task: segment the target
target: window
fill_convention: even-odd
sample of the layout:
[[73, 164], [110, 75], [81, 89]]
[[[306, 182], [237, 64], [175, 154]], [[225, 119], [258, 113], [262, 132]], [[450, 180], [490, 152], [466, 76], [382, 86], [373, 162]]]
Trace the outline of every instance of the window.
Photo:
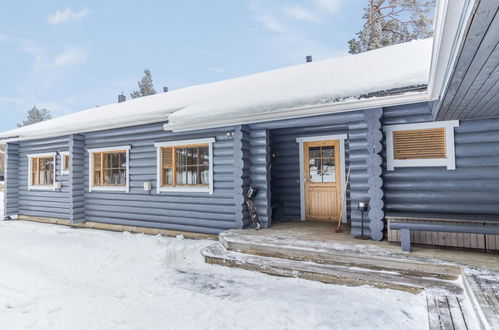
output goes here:
[[69, 170], [70, 158], [69, 152], [62, 152], [60, 153], [61, 157], [61, 174], [64, 175], [65, 175], [69, 174]]
[[97, 149], [89, 149], [89, 170], [90, 168], [89, 183], [90, 191], [95, 190], [110, 190], [129, 191], [129, 146], [122, 147], [118, 147]]
[[396, 167], [420, 167], [425, 166], [432, 167], [447, 167], [448, 170], [455, 170], [454, 128], [459, 126], [459, 121], [444, 121], [442, 122], [437, 122], [397, 125], [384, 126], [384, 130], [386, 135], [387, 161], [387, 170], [391, 171]]
[[212, 156], [212, 148], [213, 138], [204, 139], [177, 141], [156, 143], [158, 162], [158, 171], [157, 188], [158, 192], [165, 191], [177, 191], [206, 192], [213, 193]]
[[29, 180], [28, 185], [28, 190], [35, 189], [44, 189], [51, 190], [55, 188], [55, 175], [56, 153], [49, 153], [45, 154], [34, 154], [28, 155]]

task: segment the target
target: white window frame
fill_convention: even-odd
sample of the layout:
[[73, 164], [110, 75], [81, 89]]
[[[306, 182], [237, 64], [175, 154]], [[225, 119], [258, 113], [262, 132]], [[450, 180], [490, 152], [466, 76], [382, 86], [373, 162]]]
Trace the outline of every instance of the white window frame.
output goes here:
[[70, 172], [68, 168], [68, 170], [64, 170], [65, 164], [65, 156], [70, 156], [70, 152], [68, 151], [64, 151], [59, 153], [61, 157], [60, 171], [61, 175], [69, 175]]
[[309, 142], [314, 142], [334, 140], [339, 140], [339, 146], [340, 168], [341, 193], [342, 199], [342, 222], [346, 224], [347, 218], [347, 200], [342, 196], [346, 196], [345, 192], [346, 186], [346, 174], [345, 151], [345, 140], [348, 140], [348, 134], [337, 134], [335, 135], [316, 136], [300, 137], [296, 138], [296, 141], [299, 145], [300, 190], [300, 216], [302, 221], [305, 221], [305, 184], [304, 177], [305, 179], [304, 152], [304, 143]]
[[[121, 146], [113, 147], [99, 148], [87, 149], [89, 160], [89, 192], [96, 191], [117, 191], [130, 192], [130, 152], [131, 146], [127, 146]], [[111, 152], [114, 151], [126, 151], [126, 182], [125, 186], [93, 186], [94, 179], [93, 162], [93, 153], [100, 152]]]
[[[57, 190], [56, 179], [57, 161], [56, 163], [57, 153], [55, 152], [50, 152], [48, 153], [29, 154], [27, 155], [28, 159], [28, 190], [46, 190], [55, 191]], [[32, 158], [36, 158], [37, 157], [53, 157], [54, 164], [53, 175], [53, 184], [52, 186], [48, 185], [32, 185]]]
[[[385, 132], [386, 146], [387, 170], [392, 171], [397, 167], [445, 167], [449, 170], [456, 170], [455, 153], [454, 128], [459, 126], [459, 120], [453, 120], [451, 121], [447, 121], [429, 122], [409, 124], [389, 125], [383, 127], [383, 131]], [[446, 136], [446, 158], [434, 159], [410, 159], [400, 160], [394, 159], [393, 142], [393, 132], [396, 131], [426, 129], [433, 129], [436, 128], [444, 128]]]
[[[160, 142], [153, 144], [157, 149], [157, 193], [166, 192], [201, 192], [206, 193], [213, 194], [214, 190], [213, 183], [213, 143], [215, 142], [215, 138], [212, 137], [210, 138], [183, 140]], [[186, 186], [178, 187], [162, 187], [161, 184], [162, 168], [161, 149], [164, 147], [178, 147], [186, 145], [192, 145], [194, 144], [208, 144], [209, 152], [209, 182], [208, 187], [195, 187], [197, 186], [190, 187]]]

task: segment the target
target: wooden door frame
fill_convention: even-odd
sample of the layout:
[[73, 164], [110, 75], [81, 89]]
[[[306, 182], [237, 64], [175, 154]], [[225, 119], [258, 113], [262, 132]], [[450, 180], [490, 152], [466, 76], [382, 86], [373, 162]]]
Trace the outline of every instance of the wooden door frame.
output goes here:
[[331, 140], [338, 140], [340, 148], [339, 153], [340, 159], [341, 197], [342, 199], [341, 206], [343, 210], [342, 215], [342, 222], [346, 222], [347, 217], [346, 206], [346, 198], [343, 198], [344, 194], [345, 184], [346, 179], [345, 164], [345, 141], [349, 136], [346, 134], [339, 134], [335, 135], [318, 136], [304, 137], [300, 137], [296, 138], [296, 141], [299, 145], [300, 178], [300, 212], [301, 220], [304, 221], [305, 219], [305, 188], [304, 175], [305, 171], [304, 164], [304, 143], [309, 142], [315, 142]]

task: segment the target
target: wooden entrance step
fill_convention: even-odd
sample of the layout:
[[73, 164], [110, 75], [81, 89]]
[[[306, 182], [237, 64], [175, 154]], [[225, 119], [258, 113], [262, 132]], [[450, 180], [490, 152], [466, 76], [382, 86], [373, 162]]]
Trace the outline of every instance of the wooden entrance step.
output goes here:
[[462, 293], [461, 287], [455, 285], [455, 282], [432, 277], [424, 277], [412, 275], [408, 275], [400, 276], [400, 273], [394, 271], [378, 270], [325, 263], [318, 263], [311, 261], [303, 261], [290, 259], [242, 253], [229, 250], [219, 243], [215, 243], [204, 249], [202, 253], [207, 263], [240, 268], [248, 270], [258, 271], [266, 274], [315, 280], [326, 283], [342, 284], [351, 286], [368, 285], [380, 288], [390, 288], [415, 293], [419, 292], [428, 287], [436, 287], [443, 288], [450, 292]]
[[483, 329], [499, 329], [499, 276], [495, 272], [467, 268], [463, 270], [463, 280], [466, 291], [472, 302], [479, 320]]
[[306, 261], [324, 265], [333, 265], [345, 267], [352, 267], [374, 271], [380, 271], [395, 272], [401, 275], [412, 277], [431, 278], [443, 280], [457, 280], [461, 274], [461, 268], [455, 265], [438, 263], [419, 259], [403, 254], [396, 254], [371, 246], [349, 246], [332, 242], [297, 240], [293, 238], [276, 236], [243, 235], [227, 231], [219, 235], [219, 241], [228, 251], [239, 252], [244, 254], [285, 259], [297, 261]]
[[468, 314], [471, 312], [464, 310], [464, 305], [463, 296], [449, 293], [441, 290], [430, 290], [432, 289], [426, 291], [429, 327], [430, 330], [445, 330], [449, 329], [458, 330], [466, 330], [476, 328], [476, 322], [474, 316]]

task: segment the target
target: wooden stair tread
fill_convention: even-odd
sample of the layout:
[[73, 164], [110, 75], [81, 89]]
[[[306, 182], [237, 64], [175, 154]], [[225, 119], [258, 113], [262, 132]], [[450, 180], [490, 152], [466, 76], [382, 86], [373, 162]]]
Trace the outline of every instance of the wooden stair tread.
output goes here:
[[460, 267], [453, 265], [444, 265], [417, 259], [404, 255], [387, 253], [379, 248], [362, 246], [362, 249], [341, 244], [325, 242], [297, 240], [288, 237], [245, 235], [235, 234], [230, 232], [220, 233], [220, 241], [227, 250], [257, 255], [303, 261], [311, 261], [322, 264], [334, 264], [378, 270], [395, 270], [404, 274], [425, 277], [432, 277], [451, 280], [457, 279], [461, 272]]
[[443, 287], [452, 292], [461, 292], [460, 288], [450, 281], [406, 275], [402, 276], [397, 272], [382, 271], [363, 268], [352, 267], [330, 264], [323, 264], [307, 261], [299, 261], [287, 259], [262, 256], [241, 253], [227, 250], [219, 242], [209, 246], [202, 251], [206, 261], [213, 264], [218, 264], [263, 272], [269, 274], [288, 277], [293, 277], [316, 280], [327, 283], [333, 283], [351, 285], [371, 285], [376, 287], [397, 289], [412, 292], [418, 292], [427, 287]]
[[496, 273], [491, 272], [489, 273], [484, 271], [478, 272], [472, 269], [463, 269], [463, 277], [466, 290], [475, 307], [479, 319], [485, 329], [499, 329], [499, 278]]

